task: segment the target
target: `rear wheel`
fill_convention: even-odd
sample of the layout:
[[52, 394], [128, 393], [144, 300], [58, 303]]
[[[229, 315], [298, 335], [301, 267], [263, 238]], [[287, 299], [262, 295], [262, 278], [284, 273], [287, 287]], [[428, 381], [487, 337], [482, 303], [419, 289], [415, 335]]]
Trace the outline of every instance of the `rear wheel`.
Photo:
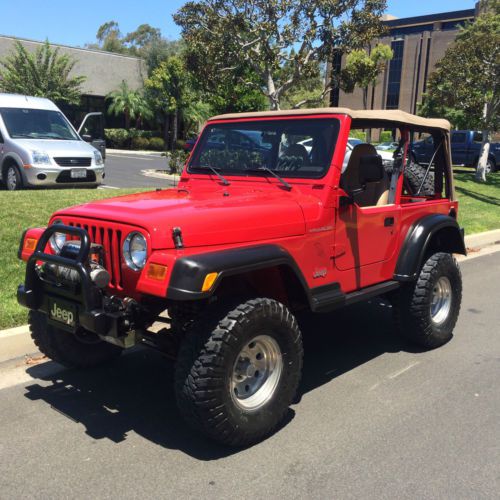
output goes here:
[[397, 295], [393, 297], [396, 326], [401, 334], [422, 347], [431, 349], [441, 346], [450, 340], [460, 311], [462, 292], [462, 283], [460, 269], [454, 257], [447, 253], [436, 253], [428, 258], [423, 266], [415, 283], [408, 284], [402, 287]]
[[296, 319], [282, 303], [269, 299], [261, 298], [247, 301], [234, 308], [212, 310], [190, 326], [180, 348], [176, 370], [176, 395], [180, 411], [190, 425], [210, 438], [228, 445], [241, 446], [255, 443], [271, 433], [283, 420], [295, 396], [301, 375], [303, 350], [300, 331]]
[[90, 332], [82, 330], [74, 334], [67, 332], [53, 326], [47, 322], [47, 316], [37, 311], [30, 311], [29, 318], [29, 322], [32, 339], [41, 352], [54, 361], [68, 367], [74, 367], [87, 368], [110, 361], [120, 356], [122, 348], [100, 340], [98, 336]]

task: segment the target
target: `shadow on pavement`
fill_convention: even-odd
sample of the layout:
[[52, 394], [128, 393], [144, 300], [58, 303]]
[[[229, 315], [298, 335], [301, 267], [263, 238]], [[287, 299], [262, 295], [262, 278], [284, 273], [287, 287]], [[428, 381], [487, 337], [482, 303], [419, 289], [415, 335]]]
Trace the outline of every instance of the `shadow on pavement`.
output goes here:
[[[191, 431], [183, 422], [176, 408], [173, 387], [173, 364], [154, 351], [138, 349], [121, 358], [112, 364], [87, 371], [77, 370], [65, 370], [48, 376], [42, 367], [33, 366], [27, 370], [32, 377], [48, 381], [48, 385], [35, 384], [27, 387], [26, 398], [44, 401], [57, 411], [85, 426], [87, 434], [94, 439], [106, 438], [116, 443], [124, 442], [128, 433], [133, 432], [161, 446], [171, 449], [177, 449], [200, 460], [215, 460], [240, 451], [217, 445], [208, 441]], [[408, 351], [408, 346], [397, 338], [392, 332], [390, 307], [383, 303], [377, 302], [352, 306], [332, 314], [303, 318], [301, 322], [305, 347], [304, 371], [300, 391], [301, 395], [325, 384], [386, 352]], [[291, 408], [282, 428], [293, 419], [295, 413]]]

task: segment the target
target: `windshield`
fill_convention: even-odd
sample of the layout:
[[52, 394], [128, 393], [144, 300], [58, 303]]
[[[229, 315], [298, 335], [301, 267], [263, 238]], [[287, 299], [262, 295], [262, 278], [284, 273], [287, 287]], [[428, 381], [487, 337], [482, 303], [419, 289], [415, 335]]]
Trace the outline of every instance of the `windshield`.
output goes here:
[[23, 108], [0, 108], [0, 112], [10, 137], [14, 139], [24, 138], [31, 139], [77, 140], [80, 140], [79, 136], [75, 133], [62, 113], [58, 111]]
[[322, 118], [320, 119], [301, 119], [265, 120], [207, 125], [189, 162], [188, 171], [195, 172], [212, 167], [226, 175], [254, 175], [260, 171], [265, 176], [264, 166], [284, 177], [318, 178], [323, 176], [328, 169], [336, 142], [339, 128], [338, 119]]

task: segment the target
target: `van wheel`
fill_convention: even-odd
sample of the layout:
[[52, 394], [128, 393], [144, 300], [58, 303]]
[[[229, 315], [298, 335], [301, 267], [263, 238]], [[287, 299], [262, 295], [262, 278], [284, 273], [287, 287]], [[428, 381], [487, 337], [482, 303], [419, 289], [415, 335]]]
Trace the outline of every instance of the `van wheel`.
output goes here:
[[9, 191], [14, 191], [19, 190], [23, 188], [23, 184], [21, 175], [17, 166], [15, 165], [11, 165], [7, 167], [5, 174], [5, 182], [6, 186]]
[[29, 324], [32, 338], [35, 344], [41, 352], [52, 360], [61, 364], [67, 367], [73, 367], [86, 368], [101, 364], [112, 360], [120, 356], [122, 348], [103, 341], [96, 335], [87, 331], [82, 331], [77, 334], [72, 334], [48, 324], [46, 315], [37, 311], [30, 311], [29, 316]]
[[448, 342], [453, 337], [453, 330], [457, 321], [461, 305], [462, 291], [462, 282], [460, 269], [454, 257], [447, 253], [436, 253], [429, 257], [423, 266], [415, 283], [404, 285], [394, 297], [393, 303], [396, 326], [400, 334], [424, 348], [431, 349], [438, 347]]
[[212, 439], [231, 446], [242, 446], [256, 443], [271, 433], [284, 419], [295, 396], [301, 376], [303, 351], [300, 331], [296, 319], [282, 303], [266, 298], [259, 298], [243, 302], [235, 308], [218, 308], [204, 314], [189, 327], [179, 351], [175, 377], [176, 398], [180, 412], [191, 427]]

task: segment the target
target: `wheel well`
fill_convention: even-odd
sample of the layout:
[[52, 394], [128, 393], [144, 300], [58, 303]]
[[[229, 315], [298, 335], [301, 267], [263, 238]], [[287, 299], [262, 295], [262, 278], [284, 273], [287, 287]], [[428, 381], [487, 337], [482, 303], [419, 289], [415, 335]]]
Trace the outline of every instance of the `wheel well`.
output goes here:
[[302, 309], [309, 306], [309, 303], [304, 286], [291, 267], [287, 265], [284, 264], [246, 272], [224, 277], [214, 293], [219, 297], [230, 296], [257, 296], [271, 298], [276, 300], [286, 305], [293, 310]]
[[451, 227], [444, 227], [433, 234], [427, 246], [425, 253], [425, 261], [431, 255], [438, 252], [455, 253], [463, 253], [463, 241], [459, 232], [456, 228], [449, 226]]

